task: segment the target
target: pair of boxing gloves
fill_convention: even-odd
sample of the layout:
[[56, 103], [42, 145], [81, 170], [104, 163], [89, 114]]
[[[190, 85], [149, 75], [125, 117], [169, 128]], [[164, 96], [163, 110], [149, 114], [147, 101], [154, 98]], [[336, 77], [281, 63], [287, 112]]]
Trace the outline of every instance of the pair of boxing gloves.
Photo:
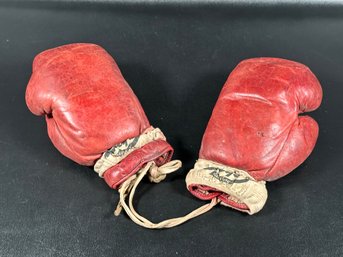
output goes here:
[[262, 209], [267, 199], [266, 181], [273, 181], [286, 175], [297, 167], [309, 156], [315, 145], [319, 131], [317, 123], [311, 117], [300, 114], [314, 110], [319, 107], [322, 99], [322, 89], [315, 75], [305, 66], [299, 63], [279, 58], [255, 58], [242, 61], [230, 74], [219, 96], [204, 134], [198, 159], [186, 178], [187, 189], [196, 197], [210, 202], [183, 217], [166, 220], [156, 224], [141, 216], [134, 209], [132, 201], [137, 186], [144, 176], [157, 183], [164, 179], [167, 174], [181, 167], [180, 161], [171, 161], [173, 150], [160, 129], [151, 126], [138, 99], [124, 78], [112, 57], [102, 47], [92, 44], [81, 43], [62, 46], [44, 51], [36, 56], [33, 63], [33, 71], [26, 90], [26, 104], [33, 114], [45, 116], [49, 137], [56, 148], [65, 156], [82, 165], [93, 166], [95, 171], [103, 178], [110, 187], [119, 191], [120, 198], [116, 214], [123, 208], [134, 222], [148, 228], [164, 228], [178, 225], [209, 210], [218, 203], [252, 215]]

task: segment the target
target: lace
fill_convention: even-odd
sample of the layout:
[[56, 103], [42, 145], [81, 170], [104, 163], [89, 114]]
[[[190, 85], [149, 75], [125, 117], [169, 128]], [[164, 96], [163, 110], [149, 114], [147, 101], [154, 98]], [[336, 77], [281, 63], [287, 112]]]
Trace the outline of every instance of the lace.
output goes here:
[[[177, 160], [171, 161], [159, 167], [153, 162], [149, 162], [146, 166], [129, 178], [120, 186], [119, 190], [120, 199], [117, 207], [114, 213], [117, 217], [123, 209], [124, 209], [128, 216], [137, 224], [146, 228], [153, 229], [171, 228], [181, 224], [189, 220], [209, 211], [216, 205], [220, 202], [216, 197], [209, 203], [200, 207], [193, 211], [182, 217], [174, 218], [165, 220], [158, 223], [154, 223], [138, 214], [135, 209], [133, 205], [133, 198], [137, 187], [143, 178], [148, 174], [150, 181], [157, 183], [164, 179], [166, 175], [173, 172], [177, 170], [181, 167], [181, 162]], [[129, 195], [128, 204], [127, 206], [126, 199]]]

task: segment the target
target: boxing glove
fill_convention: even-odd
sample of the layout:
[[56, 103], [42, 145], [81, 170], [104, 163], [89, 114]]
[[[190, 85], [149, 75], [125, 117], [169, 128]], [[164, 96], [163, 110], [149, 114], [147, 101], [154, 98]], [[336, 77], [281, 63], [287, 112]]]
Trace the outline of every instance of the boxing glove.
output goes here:
[[[81, 165], [94, 166], [94, 170], [102, 177], [111, 188], [118, 189], [120, 193], [120, 203], [115, 214], [118, 214], [123, 206], [130, 216], [130, 209], [125, 202], [126, 196], [147, 173], [151, 181], [158, 182], [164, 179], [167, 173], [174, 171], [181, 166], [180, 160], [170, 162], [174, 149], [168, 144], [164, 135], [159, 129], [151, 126], [137, 98], [123, 77], [117, 65], [111, 56], [101, 47], [93, 44], [79, 43], [62, 46], [44, 51], [36, 56], [33, 63], [33, 71], [26, 90], [26, 104], [33, 114], [45, 116], [48, 134], [53, 144], [62, 154]], [[152, 228], [158, 228], [156, 224], [145, 224], [137, 221], [138, 224]]]
[[187, 189], [195, 196], [204, 200], [216, 199], [215, 201], [243, 212], [254, 214], [262, 209], [267, 199], [266, 181], [272, 181], [287, 175], [304, 161], [314, 148], [318, 135], [318, 126], [315, 120], [303, 113], [312, 111], [319, 107], [322, 97], [322, 90], [320, 84], [315, 76], [308, 67], [297, 62], [276, 58], [253, 58], [241, 62], [232, 72], [228, 78], [221, 92], [213, 111], [203, 137], [198, 160], [186, 178]]

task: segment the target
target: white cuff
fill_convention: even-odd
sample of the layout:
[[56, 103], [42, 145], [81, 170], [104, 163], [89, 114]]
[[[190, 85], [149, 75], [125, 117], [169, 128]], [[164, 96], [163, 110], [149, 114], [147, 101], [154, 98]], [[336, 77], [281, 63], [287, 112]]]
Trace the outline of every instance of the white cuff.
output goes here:
[[266, 202], [268, 195], [267, 190], [265, 185], [265, 181], [257, 181], [245, 171], [224, 165], [211, 161], [203, 159], [199, 159], [192, 170], [187, 175], [186, 179], [187, 189], [191, 184], [208, 186], [229, 195], [230, 199], [238, 203], [244, 203], [248, 208], [248, 210], [239, 209], [221, 202], [224, 205], [247, 213], [251, 215], [261, 210]]

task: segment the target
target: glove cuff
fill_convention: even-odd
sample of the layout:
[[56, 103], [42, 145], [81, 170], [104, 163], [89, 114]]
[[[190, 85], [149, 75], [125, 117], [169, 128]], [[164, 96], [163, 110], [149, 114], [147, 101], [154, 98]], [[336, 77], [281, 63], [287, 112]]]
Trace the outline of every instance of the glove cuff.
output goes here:
[[[131, 176], [138, 172], [146, 163], [153, 161], [158, 167], [170, 161], [173, 153], [173, 148], [165, 141], [166, 139], [162, 132], [157, 128], [150, 127], [145, 132], [138, 136], [127, 140], [114, 146], [103, 154], [101, 158], [95, 164], [94, 169], [99, 175], [100, 177], [104, 177], [107, 184], [112, 188], [116, 189]], [[152, 171], [149, 175], [150, 179], [155, 182], [159, 182], [165, 178], [165, 176]]]
[[[209, 188], [218, 192], [225, 193], [217, 196], [222, 201], [221, 204], [247, 213], [251, 215], [260, 211], [263, 207], [267, 199], [267, 190], [265, 185], [265, 181], [257, 181], [250, 175], [246, 171], [224, 165], [211, 161], [203, 159], [199, 159], [192, 170], [187, 175], [186, 179], [187, 189], [194, 195], [199, 198], [207, 198], [199, 196], [202, 195], [195, 189], [200, 188]], [[246, 209], [239, 207], [242, 203], [246, 205]], [[201, 193], [205, 193], [202, 190]]]
[[143, 147], [145, 145], [156, 140], [162, 140], [166, 141], [166, 138], [162, 132], [159, 128], [153, 128], [152, 126], [147, 129], [140, 135], [136, 137], [125, 140], [125, 141], [114, 146], [102, 154], [101, 158], [96, 162], [94, 166], [94, 170], [98, 173], [101, 178], [107, 170], [120, 162], [124, 159], [131, 153], [136, 150]]

